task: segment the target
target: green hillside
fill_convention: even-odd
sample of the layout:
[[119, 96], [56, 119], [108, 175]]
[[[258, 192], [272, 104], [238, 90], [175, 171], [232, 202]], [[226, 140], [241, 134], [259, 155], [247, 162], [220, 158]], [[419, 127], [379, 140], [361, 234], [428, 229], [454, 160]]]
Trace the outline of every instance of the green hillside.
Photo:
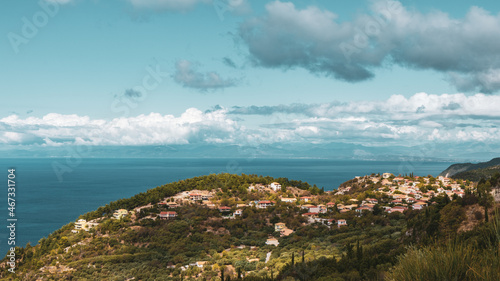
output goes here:
[[[454, 164], [447, 168], [447, 169], [440, 173], [440, 176], [473, 180], [479, 180], [481, 177], [481, 175], [488, 176], [492, 176], [496, 172], [500, 171], [500, 158], [495, 158], [487, 162], [483, 162], [475, 164], [469, 163], [464, 163]], [[479, 170], [477, 173], [472, 171], [477, 171], [475, 170]], [[472, 173], [465, 173], [470, 172]]]
[[[128, 199], [118, 200], [79, 217], [89, 223], [95, 223], [86, 231], [72, 222], [39, 241], [38, 245], [15, 249], [17, 262], [11, 265], [7, 256], [0, 264], [5, 270], [1, 274], [2, 280], [219, 280], [373, 280], [498, 280], [500, 266], [498, 248], [500, 239], [499, 216], [492, 210], [496, 208], [489, 195], [490, 181], [484, 181], [478, 186], [474, 184], [451, 183], [465, 187], [465, 195], [438, 193], [441, 185], [433, 178], [408, 177], [387, 183], [378, 174], [350, 180], [337, 192], [325, 192], [304, 182], [251, 175], [218, 174], [184, 180], [157, 187]], [[409, 188], [424, 196], [436, 190], [436, 196], [425, 198], [427, 208], [416, 210], [415, 198], [404, 194]], [[176, 218], [162, 219], [168, 212], [175, 212]], [[276, 231], [279, 225], [285, 226], [291, 233]], [[123, 218], [117, 215], [118, 209], [125, 209]], [[393, 198], [405, 196], [401, 204]], [[417, 190], [417, 186], [425, 187], [426, 193]], [[469, 222], [469, 229], [464, 229], [464, 222]], [[314, 214], [315, 208], [325, 208]], [[484, 211], [468, 214], [477, 209]], [[280, 245], [267, 245], [274, 241]], [[17, 273], [8, 272], [9, 267]]]

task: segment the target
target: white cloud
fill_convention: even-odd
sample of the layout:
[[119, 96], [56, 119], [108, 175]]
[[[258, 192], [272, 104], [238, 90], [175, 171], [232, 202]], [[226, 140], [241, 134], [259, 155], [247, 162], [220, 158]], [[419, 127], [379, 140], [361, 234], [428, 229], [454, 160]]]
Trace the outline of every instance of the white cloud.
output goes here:
[[497, 109], [500, 104], [500, 95], [494, 95], [476, 94], [471, 96], [467, 96], [463, 94], [446, 94], [438, 95], [423, 93], [418, 93], [408, 98], [401, 95], [392, 95], [387, 100], [377, 101], [360, 101], [344, 103], [336, 102], [320, 104], [294, 104], [290, 105], [235, 107], [229, 112], [233, 114], [254, 115], [267, 115], [275, 113], [299, 113], [304, 115], [313, 117], [360, 118], [367, 118], [367, 116], [382, 115], [390, 119], [415, 120], [432, 117], [436, 115], [473, 116], [500, 117], [500, 111]]
[[[449, 143], [498, 143], [500, 139], [500, 113], [497, 109], [500, 102], [500, 96], [478, 94], [471, 96], [460, 94], [431, 95], [424, 93], [419, 93], [409, 97], [396, 95], [382, 101], [370, 101], [313, 105], [301, 104], [259, 107], [238, 107], [231, 110], [219, 107], [214, 110], [204, 112], [195, 108], [188, 109], [179, 116], [165, 115], [154, 113], [132, 117], [121, 117], [110, 120], [94, 119], [87, 116], [65, 115], [53, 113], [40, 117], [29, 117], [23, 118], [13, 115], [0, 119], [0, 144], [60, 146], [64, 144], [117, 145], [151, 145], [220, 143], [257, 146], [261, 144], [284, 143], [320, 143], [339, 142], [363, 144], [370, 146], [389, 146], [393, 145], [408, 146], [432, 142]], [[258, 123], [249, 114], [265, 115], [269, 117]], [[241, 113], [247, 115], [244, 119], [240, 118]]]
[[6, 129], [0, 136], [0, 140], [4, 143], [18, 143], [25, 140], [25, 144], [36, 143], [48, 145], [57, 145], [61, 143], [83, 143], [95, 145], [140, 145], [163, 144], [177, 144], [203, 142], [212, 139], [223, 139], [239, 128], [235, 122], [228, 119], [223, 111], [204, 113], [197, 109], [192, 108], [185, 111], [181, 116], [177, 117], [155, 113], [126, 118], [116, 118], [110, 121], [102, 120], [92, 120], [88, 116], [64, 115], [51, 113], [41, 118], [29, 117], [23, 120], [14, 114], [0, 120]]
[[[404, 145], [409, 142], [442, 141], [450, 142], [463, 141], [483, 141], [492, 142], [500, 140], [497, 129], [500, 124], [500, 112], [497, 108], [500, 103], [500, 96], [479, 94], [468, 96], [461, 94], [454, 94], [432, 95], [425, 93], [418, 93], [408, 98], [401, 95], [394, 95], [383, 101], [364, 101], [344, 103], [335, 102], [324, 104], [299, 104], [272, 106], [265, 106], [235, 107], [228, 113], [236, 115], [263, 115], [284, 114], [289, 117], [287, 121], [283, 121], [279, 124], [275, 124], [274, 128], [291, 130], [295, 128], [307, 128], [312, 125], [317, 130], [315, 134], [309, 134], [307, 138], [319, 140], [337, 139], [342, 138], [358, 142], [373, 143], [381, 142], [385, 139], [399, 140], [399, 144]], [[300, 130], [296, 130], [297, 136], [305, 137]], [[296, 118], [300, 114], [303, 118]]]

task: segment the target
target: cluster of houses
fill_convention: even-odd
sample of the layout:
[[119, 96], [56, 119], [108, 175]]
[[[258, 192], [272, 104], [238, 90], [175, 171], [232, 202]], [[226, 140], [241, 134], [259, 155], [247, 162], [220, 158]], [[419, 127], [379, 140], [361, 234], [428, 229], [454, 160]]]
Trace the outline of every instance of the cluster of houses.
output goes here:
[[[381, 183], [382, 187], [378, 188], [377, 192], [384, 195], [392, 200], [388, 202], [381, 202], [380, 205], [387, 213], [398, 212], [403, 212], [408, 209], [420, 210], [428, 206], [430, 199], [440, 194], [446, 195], [452, 200], [454, 196], [463, 197], [465, 193], [462, 185], [451, 179], [440, 176], [432, 182], [429, 177], [415, 177], [414, 180], [402, 177], [395, 177], [389, 173], [385, 173], [381, 176], [373, 176], [362, 178], [358, 178], [358, 182], [368, 182], [368, 180], [374, 183]], [[340, 212], [346, 212], [354, 209], [361, 214], [364, 210], [373, 212], [373, 206], [380, 203], [376, 199], [368, 198], [363, 201], [361, 205], [356, 204], [344, 205], [336, 205]], [[349, 192], [352, 188], [348, 186], [337, 189], [336, 193], [341, 195]], [[421, 186], [429, 186], [433, 188], [422, 192], [420, 189]]]
[[[301, 215], [307, 218], [307, 223], [322, 223], [331, 227], [335, 225], [338, 227], [347, 226], [347, 221], [343, 219], [337, 220], [320, 216], [335, 208], [341, 213], [355, 211], [359, 217], [365, 212], [373, 212], [375, 205], [377, 205], [388, 213], [398, 212], [402, 213], [408, 209], [420, 210], [428, 206], [430, 199], [439, 194], [445, 194], [451, 198], [455, 196], [464, 197], [464, 191], [461, 185], [451, 179], [444, 177], [439, 177], [434, 181], [427, 177], [408, 179], [410, 178], [396, 177], [388, 172], [381, 175], [360, 177], [356, 177], [358, 184], [380, 183], [382, 187], [378, 188], [375, 192], [386, 196], [376, 196], [386, 198], [381, 202], [375, 198], [366, 198], [360, 202], [356, 199], [351, 199], [345, 204], [330, 202], [323, 204], [318, 204], [321, 200], [315, 195], [291, 197], [289, 192], [287, 197], [281, 196], [278, 200], [285, 203], [298, 205], [305, 212]], [[244, 207], [255, 207], [259, 209], [265, 209], [275, 205], [277, 201], [269, 200], [262, 200], [252, 201], [245, 204], [237, 204], [236, 209], [226, 206], [219, 205], [212, 199], [215, 193], [205, 190], [192, 190], [179, 193], [162, 201], [157, 205], [168, 208], [168, 211], [162, 211], [157, 217], [161, 219], [174, 219], [179, 215], [172, 210], [182, 205], [194, 203], [200, 203], [209, 208], [218, 209], [224, 219], [232, 219], [242, 215]], [[276, 181], [268, 185], [253, 184], [248, 187], [248, 191], [264, 191], [274, 193], [282, 192], [282, 185]], [[294, 232], [283, 223], [276, 223], [275, 228], [281, 237], [289, 235]], [[75, 231], [91, 229], [96, 223], [79, 220], [75, 225]], [[126, 209], [115, 210], [113, 217], [119, 219], [129, 214]], [[334, 191], [336, 195], [348, 194], [352, 187], [346, 186]], [[265, 243], [269, 245], [278, 245], [279, 241], [271, 236]], [[422, 192], [419, 187], [423, 184], [434, 188]], [[138, 212], [143, 208], [153, 206], [149, 205], [134, 209]]]
[[[74, 224], [74, 229], [70, 232], [74, 233], [78, 233], [82, 230], [89, 232], [88, 231], [93, 228], [99, 224], [96, 220], [87, 221], [84, 219], [78, 219]], [[112, 219], [120, 219], [128, 215], [129, 211], [125, 209], [119, 209], [114, 211]]]

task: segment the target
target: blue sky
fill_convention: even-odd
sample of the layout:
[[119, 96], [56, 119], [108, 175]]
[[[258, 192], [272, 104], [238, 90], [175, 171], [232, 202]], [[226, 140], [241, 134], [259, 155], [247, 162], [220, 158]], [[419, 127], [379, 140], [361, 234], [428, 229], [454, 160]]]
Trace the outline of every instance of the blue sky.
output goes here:
[[178, 0], [60, 0], [18, 1], [8, 0], [1, 3], [0, 45], [2, 81], [0, 88], [6, 106], [0, 107], [0, 147], [41, 147], [79, 144], [98, 145], [155, 145], [213, 143], [252, 145], [294, 143], [354, 143], [366, 146], [407, 146], [436, 142], [453, 145], [471, 143], [496, 144], [500, 139], [499, 123], [500, 57], [500, 4], [496, 1], [476, 1], [474, 7], [466, 1], [308, 1]]

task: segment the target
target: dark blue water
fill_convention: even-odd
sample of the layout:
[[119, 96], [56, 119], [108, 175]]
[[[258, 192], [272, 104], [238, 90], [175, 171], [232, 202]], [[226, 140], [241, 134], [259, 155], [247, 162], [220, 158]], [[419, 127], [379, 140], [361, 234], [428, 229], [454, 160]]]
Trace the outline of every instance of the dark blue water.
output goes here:
[[306, 181], [329, 190], [337, 188], [339, 184], [354, 177], [374, 173], [391, 172], [395, 174], [401, 174], [413, 172], [417, 175], [437, 175], [451, 164], [447, 162], [413, 162], [349, 161], [306, 159], [118, 159], [0, 159], [0, 168], [3, 185], [0, 189], [0, 216], [5, 225], [0, 227], [0, 255], [4, 255], [9, 247], [7, 243], [8, 234], [7, 227], [8, 210], [7, 201], [7, 168], [16, 168], [16, 216], [17, 220], [16, 237], [16, 246], [25, 246], [29, 241], [33, 246], [42, 238], [64, 225], [77, 219], [79, 215], [95, 209], [117, 199], [126, 198], [163, 184], [196, 176], [225, 172], [265, 175]]

